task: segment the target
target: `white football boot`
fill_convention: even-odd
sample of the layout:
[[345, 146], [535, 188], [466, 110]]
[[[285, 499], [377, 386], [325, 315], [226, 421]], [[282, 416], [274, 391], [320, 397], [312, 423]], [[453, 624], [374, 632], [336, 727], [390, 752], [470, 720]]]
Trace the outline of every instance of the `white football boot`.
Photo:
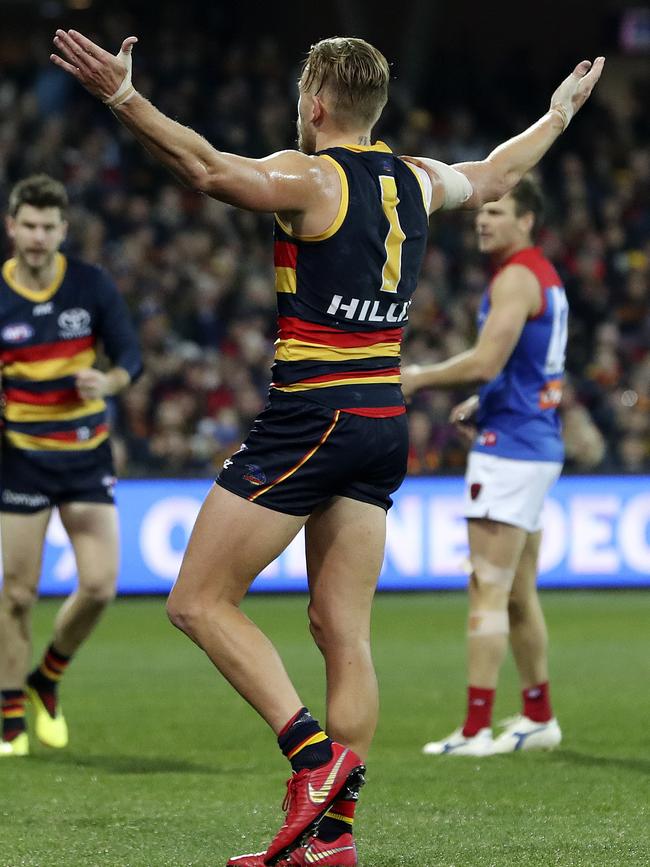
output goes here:
[[536, 722], [522, 715], [504, 721], [506, 727], [493, 742], [493, 752], [497, 754], [529, 750], [552, 750], [559, 746], [563, 737], [557, 720], [553, 718], [547, 722]]
[[426, 743], [422, 750], [423, 754], [430, 755], [476, 756], [492, 755], [494, 743], [491, 728], [481, 728], [476, 735], [469, 737], [464, 736], [460, 727], [445, 739]]

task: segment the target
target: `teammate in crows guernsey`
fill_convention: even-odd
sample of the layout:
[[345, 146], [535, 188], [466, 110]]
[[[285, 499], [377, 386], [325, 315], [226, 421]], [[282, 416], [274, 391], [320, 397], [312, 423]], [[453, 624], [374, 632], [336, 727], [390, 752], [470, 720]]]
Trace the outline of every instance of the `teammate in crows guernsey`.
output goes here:
[[[118, 559], [117, 522], [113, 491], [115, 483], [104, 398], [123, 389], [140, 370], [140, 354], [123, 300], [106, 274], [98, 268], [67, 258], [58, 251], [66, 235], [66, 191], [60, 183], [42, 174], [20, 181], [10, 194], [7, 228], [16, 256], [4, 263], [0, 281], [0, 353], [4, 399], [0, 481], [0, 526], [2, 534], [3, 585], [0, 600], [0, 688], [2, 692], [2, 731], [0, 757], [24, 756], [30, 751], [24, 709], [28, 696], [36, 714], [35, 725], [37, 737], [50, 747], [64, 747], [69, 739], [56, 688], [73, 654], [88, 636], [114, 594]], [[31, 609], [36, 597], [46, 528], [53, 508], [57, 507], [75, 552], [79, 586], [63, 605], [56, 618], [52, 640], [39, 665], [29, 675]], [[114, 367], [106, 373], [93, 368], [99, 340]]]
[[[382, 54], [362, 39], [326, 38], [311, 48], [299, 81], [298, 125], [299, 148], [256, 160], [217, 151], [199, 135], [166, 117], [135, 90], [131, 81], [131, 36], [115, 57], [76, 31], [56, 31], [53, 61], [107, 104], [153, 155], [193, 188], [239, 207], [277, 214], [275, 261], [280, 323], [270, 400], [240, 451], [230, 459], [201, 507], [168, 608], [171, 620], [205, 650], [218, 669], [274, 730], [294, 772], [289, 782], [286, 820], [264, 853], [234, 858], [228, 863], [245, 867], [276, 863], [350, 865], [357, 863], [352, 831], [356, 793], [377, 720], [377, 686], [370, 653], [370, 609], [384, 550], [386, 511], [406, 469], [407, 435], [399, 377], [399, 340], [425, 248], [428, 213], [443, 207], [475, 206], [503, 195], [544, 154], [588, 96], [600, 74], [603, 60], [581, 63], [554, 94], [550, 110], [531, 129], [500, 147], [485, 161], [453, 168], [434, 161], [407, 164], [381, 143], [371, 144], [371, 132], [387, 99], [389, 68]], [[325, 658], [327, 685], [327, 734], [307, 712], [269, 639], [239, 610], [241, 601], [254, 577], [288, 545], [305, 525], [311, 632]]]
[[[446, 387], [483, 382], [480, 392], [454, 409], [451, 416], [464, 433], [475, 434], [467, 468], [465, 513], [468, 518], [471, 570], [469, 590], [467, 715], [463, 726], [445, 739], [424, 745], [426, 755], [483, 755], [531, 749], [550, 749], [560, 744], [561, 732], [551, 710], [548, 681], [547, 632], [536, 588], [542, 506], [546, 495], [560, 474], [563, 458], [563, 446], [558, 413], [562, 392], [568, 309], [565, 293], [555, 268], [532, 243], [544, 209], [541, 192], [532, 179], [524, 178], [504, 199], [483, 205], [476, 222], [480, 249], [492, 256], [497, 269], [481, 304], [479, 319], [481, 332], [476, 347], [443, 363], [424, 367], [406, 367], [403, 373], [405, 394], [424, 387]], [[523, 691], [523, 713], [509, 722], [496, 740], [492, 737], [491, 714], [498, 674], [510, 637]], [[467, 426], [475, 417], [476, 429]]]

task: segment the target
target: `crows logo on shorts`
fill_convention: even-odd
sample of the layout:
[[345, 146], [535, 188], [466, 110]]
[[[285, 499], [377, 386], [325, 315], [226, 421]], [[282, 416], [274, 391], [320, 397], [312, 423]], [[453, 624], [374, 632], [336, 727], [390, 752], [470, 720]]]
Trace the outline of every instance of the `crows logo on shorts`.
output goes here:
[[265, 484], [267, 480], [266, 475], [259, 466], [252, 464], [247, 464], [246, 467], [247, 472], [243, 475], [243, 479], [253, 485], [258, 486]]

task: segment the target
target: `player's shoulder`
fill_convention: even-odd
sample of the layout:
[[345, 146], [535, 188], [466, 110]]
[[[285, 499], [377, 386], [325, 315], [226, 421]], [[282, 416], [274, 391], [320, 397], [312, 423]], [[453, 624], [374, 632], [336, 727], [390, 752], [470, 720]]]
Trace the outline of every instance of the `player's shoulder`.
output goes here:
[[92, 263], [87, 262], [74, 256], [66, 256], [66, 281], [71, 282], [95, 291], [100, 290], [110, 291], [114, 288], [114, 284], [108, 273], [102, 266]]
[[507, 267], [518, 265], [529, 270], [537, 279], [541, 285], [545, 288], [552, 285], [561, 285], [561, 280], [555, 267], [551, 261], [547, 258], [539, 247], [535, 246], [531, 246], [523, 249], [510, 258], [506, 266]]

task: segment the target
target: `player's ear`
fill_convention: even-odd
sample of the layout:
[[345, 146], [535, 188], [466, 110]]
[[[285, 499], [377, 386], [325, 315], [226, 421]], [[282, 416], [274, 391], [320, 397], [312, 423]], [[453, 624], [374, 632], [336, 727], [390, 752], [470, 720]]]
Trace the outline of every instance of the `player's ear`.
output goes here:
[[11, 216], [5, 216], [5, 226], [8, 237], [12, 240], [15, 238], [15, 218]]
[[61, 240], [64, 241], [67, 237], [68, 232], [69, 224], [67, 220], [63, 220], [62, 222], [61, 229]]
[[316, 126], [320, 126], [325, 116], [325, 108], [322, 100], [319, 95], [313, 95], [309, 97], [312, 101], [311, 106], [311, 113], [310, 122]]
[[532, 235], [534, 227], [535, 221], [535, 217], [532, 211], [528, 211], [522, 215], [519, 219], [521, 227], [528, 235]]

